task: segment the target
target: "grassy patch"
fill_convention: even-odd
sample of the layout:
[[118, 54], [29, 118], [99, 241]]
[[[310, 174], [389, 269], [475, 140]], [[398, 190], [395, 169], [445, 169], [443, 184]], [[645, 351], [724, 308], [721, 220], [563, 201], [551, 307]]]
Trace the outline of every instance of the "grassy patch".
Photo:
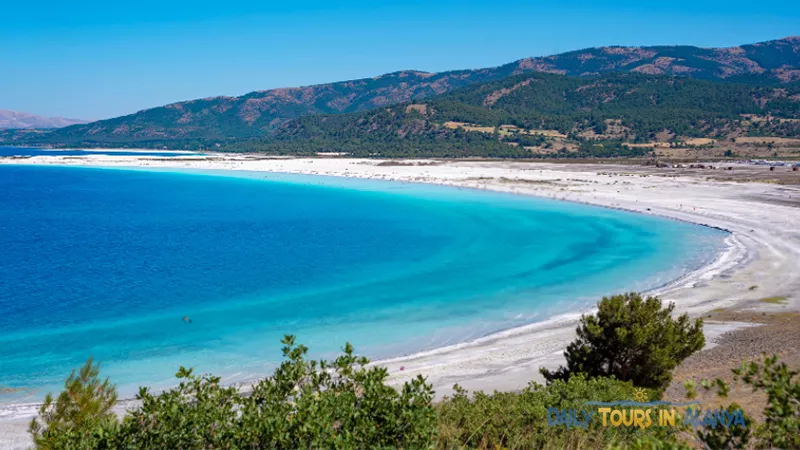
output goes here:
[[788, 297], [784, 296], [773, 296], [771, 297], [766, 297], [761, 299], [760, 302], [764, 303], [775, 304], [780, 304], [782, 305], [787, 303]]
[[512, 179], [504, 177], [500, 177], [499, 180], [500, 182], [509, 183], [532, 184], [548, 185], [553, 184], [558, 184], [562, 179], [546, 180], [538, 180], [524, 179], [516, 178]]

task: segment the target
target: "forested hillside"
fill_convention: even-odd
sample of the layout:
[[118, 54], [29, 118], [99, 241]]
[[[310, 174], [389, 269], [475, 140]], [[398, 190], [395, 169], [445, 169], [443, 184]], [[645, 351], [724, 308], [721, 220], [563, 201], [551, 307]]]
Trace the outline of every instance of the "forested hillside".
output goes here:
[[[408, 103], [357, 114], [305, 116], [289, 122], [263, 139], [230, 142], [219, 148], [230, 150], [255, 150], [273, 153], [304, 154], [318, 152], [344, 152], [360, 156], [479, 156], [526, 157], [541, 155], [634, 156], [647, 152], [647, 148], [630, 145], [655, 139], [679, 141], [697, 137], [724, 137], [766, 134], [791, 137], [800, 135], [800, 82], [771, 87], [735, 83], [723, 83], [686, 78], [632, 74], [617, 74], [588, 78], [532, 73], [464, 88], [425, 102]], [[750, 119], [754, 116], [770, 118], [759, 122]]]

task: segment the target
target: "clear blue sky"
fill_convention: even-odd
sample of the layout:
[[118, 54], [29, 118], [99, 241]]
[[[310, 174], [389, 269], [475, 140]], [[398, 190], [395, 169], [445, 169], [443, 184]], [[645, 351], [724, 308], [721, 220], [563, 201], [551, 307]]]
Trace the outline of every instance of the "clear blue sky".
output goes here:
[[539, 56], [599, 45], [685, 44], [703, 46], [730, 46], [800, 34], [800, 8], [796, 0], [661, 1], [648, 4], [639, 0], [507, 1], [438, 0], [374, 1], [238, 1], [234, 0], [42, 1], [11, 1], [0, 8], [0, 108], [46, 115], [96, 119], [117, 116], [176, 101], [218, 95], [238, 95], [257, 90], [369, 77], [402, 69], [434, 71], [495, 66], [528, 56]]

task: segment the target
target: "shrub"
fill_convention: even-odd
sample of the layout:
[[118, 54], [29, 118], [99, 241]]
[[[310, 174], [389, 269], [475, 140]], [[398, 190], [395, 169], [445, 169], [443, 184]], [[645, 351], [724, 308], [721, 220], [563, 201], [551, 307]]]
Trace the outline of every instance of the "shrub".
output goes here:
[[671, 381], [671, 372], [680, 362], [703, 347], [705, 341], [702, 331], [702, 319], [697, 319], [692, 325], [686, 313], [673, 320], [674, 303], [662, 309], [662, 301], [656, 297], [642, 298], [637, 292], [603, 298], [598, 304], [597, 315], [584, 315], [577, 330], [578, 338], [570, 344], [564, 354], [567, 361], [567, 367], [561, 367], [553, 373], [542, 367], [541, 372], [549, 382], [559, 379], [567, 379], [572, 373], [584, 373], [590, 377], [613, 377], [625, 381], [631, 381], [637, 386], [663, 391]]
[[[800, 379], [797, 371], [790, 370], [786, 363], [779, 363], [777, 356], [764, 356], [762, 365], [757, 362], [743, 362], [739, 368], [734, 369], [734, 381], [741, 381], [752, 387], [753, 391], [763, 391], [767, 396], [767, 405], [763, 412], [765, 417], [764, 423], [756, 424], [747, 414], [743, 415], [745, 427], [727, 427], [703, 428], [696, 431], [694, 436], [709, 450], [737, 448], [767, 448], [800, 449]], [[717, 396], [726, 398], [731, 388], [724, 380], [718, 378], [712, 381], [703, 381], [702, 384], [705, 389], [717, 388]], [[692, 398], [696, 395], [694, 382], [686, 382], [687, 397]], [[727, 409], [730, 413], [741, 408], [734, 402]]]
[[609, 446], [608, 450], [691, 450], [694, 448], [684, 443], [672, 440], [665, 440], [654, 436], [644, 435], [646, 436], [636, 438], [632, 442], [622, 445], [615, 445]]
[[[753, 422], [749, 416], [742, 414], [745, 421], [745, 426], [732, 426], [728, 427], [724, 426], [708, 427], [700, 428], [694, 432], [696, 437], [703, 445], [705, 449], [712, 450], [742, 449], [747, 448], [751, 439]], [[741, 408], [737, 403], [732, 403], [726, 408], [726, 412], [733, 413]]]
[[94, 365], [91, 357], [78, 372], [73, 370], [65, 382], [65, 390], [54, 400], [49, 392], [39, 410], [39, 417], [32, 420], [28, 428], [37, 449], [75, 449], [96, 448], [105, 437], [105, 431], [113, 429], [116, 422], [116, 415], [111, 411], [117, 400], [116, 388], [107, 380], [101, 382], [99, 378], [99, 365]]
[[192, 370], [181, 367], [175, 376], [181, 380], [178, 387], [157, 395], [152, 395], [147, 388], [141, 388], [136, 398], [141, 401], [141, 406], [129, 412], [120, 425], [119, 432], [110, 439], [108, 444], [109, 448], [173, 448], [177, 449], [218, 448], [222, 449], [233, 448], [233, 440], [237, 435], [242, 399], [234, 387], [222, 388], [218, 377], [194, 375]]
[[[42, 418], [49, 425], [43, 432], [36, 419], [31, 426], [37, 448], [178, 449], [209, 449], [267, 448], [274, 449], [320, 448], [428, 448], [433, 445], [436, 431], [435, 411], [432, 405], [433, 390], [421, 376], [405, 384], [400, 392], [385, 384], [388, 373], [383, 367], [365, 367], [369, 360], [354, 355], [352, 346], [347, 344], [342, 355], [333, 362], [306, 360], [307, 348], [296, 344], [293, 336], [286, 336], [282, 342], [285, 360], [272, 376], [257, 383], [249, 396], [242, 396], [234, 387], [221, 387], [219, 377], [194, 375], [192, 370], [181, 367], [176, 375], [182, 382], [175, 388], [154, 396], [147, 388], [141, 388], [137, 396], [142, 406], [133, 410], [119, 423], [105, 405], [113, 403], [111, 397], [89, 394], [97, 385], [97, 370], [89, 361], [76, 382], [72, 375], [67, 383], [67, 390], [58, 397], [68, 406], [66, 414], [62, 413], [54, 421], [46, 413], [51, 410], [48, 401], [42, 408]], [[70, 400], [75, 392], [79, 394], [78, 401]], [[99, 392], [110, 388], [106, 381]], [[43, 433], [47, 440], [35, 439]], [[56, 412], [63, 410], [57, 403]]]
[[762, 365], [755, 362], [743, 363], [740, 368], [734, 370], [736, 377], [752, 387], [754, 391], [761, 390], [766, 391], [768, 404], [764, 411], [765, 423], [757, 429], [756, 434], [763, 447], [790, 448], [800, 448], [800, 378], [797, 371], [790, 370], [786, 363], [779, 363], [777, 356], [765, 357]]
[[[643, 430], [625, 427], [603, 427], [595, 406], [584, 405], [588, 401], [610, 402], [634, 398], [635, 389], [632, 383], [602, 377], [587, 379], [583, 374], [577, 374], [566, 380], [555, 380], [546, 387], [533, 382], [521, 392], [495, 392], [491, 395], [476, 391], [471, 399], [466, 390], [456, 387], [454, 396], [445, 399], [437, 405], [440, 449], [457, 449], [466, 448], [489, 449], [501, 448], [508, 449], [573, 449], [604, 448], [614, 445], [618, 448], [624, 448], [647, 436], [650, 441], [674, 442], [674, 438], [666, 433], [673, 431], [660, 429], [656, 427]], [[561, 410], [592, 411], [596, 412], [587, 428], [548, 424], [549, 407]]]

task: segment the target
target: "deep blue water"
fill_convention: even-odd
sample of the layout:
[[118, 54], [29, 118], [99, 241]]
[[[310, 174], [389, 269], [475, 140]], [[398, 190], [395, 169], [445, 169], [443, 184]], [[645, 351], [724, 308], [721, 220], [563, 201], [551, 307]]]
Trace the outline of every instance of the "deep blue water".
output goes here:
[[369, 357], [386, 357], [459, 342], [502, 329], [585, 308], [603, 295], [658, 286], [712, 259], [723, 246], [724, 232], [655, 217], [569, 203], [464, 189], [387, 182], [273, 174], [241, 174], [240, 178], [207, 174], [64, 167], [0, 166], [0, 388], [23, 388], [20, 392], [0, 394], [0, 403], [39, 400], [48, 389], [58, 389], [71, 368], [93, 356], [126, 396], [139, 384], [167, 387], [180, 364], [239, 380], [267, 373], [279, 360], [280, 336], [292, 332], [317, 355], [330, 356], [348, 340]]
[[80, 149], [72, 150], [59, 150], [35, 148], [23, 147], [6, 147], [0, 146], [0, 157], [19, 156], [74, 156], [97, 155], [134, 156], [150, 156], [163, 157], [186, 156], [194, 156], [203, 155], [200, 153], [191, 153], [161, 152], [157, 150], [149, 151], [138, 151], [134, 152], [121, 150], [107, 151], [109, 150], [84, 150]]

